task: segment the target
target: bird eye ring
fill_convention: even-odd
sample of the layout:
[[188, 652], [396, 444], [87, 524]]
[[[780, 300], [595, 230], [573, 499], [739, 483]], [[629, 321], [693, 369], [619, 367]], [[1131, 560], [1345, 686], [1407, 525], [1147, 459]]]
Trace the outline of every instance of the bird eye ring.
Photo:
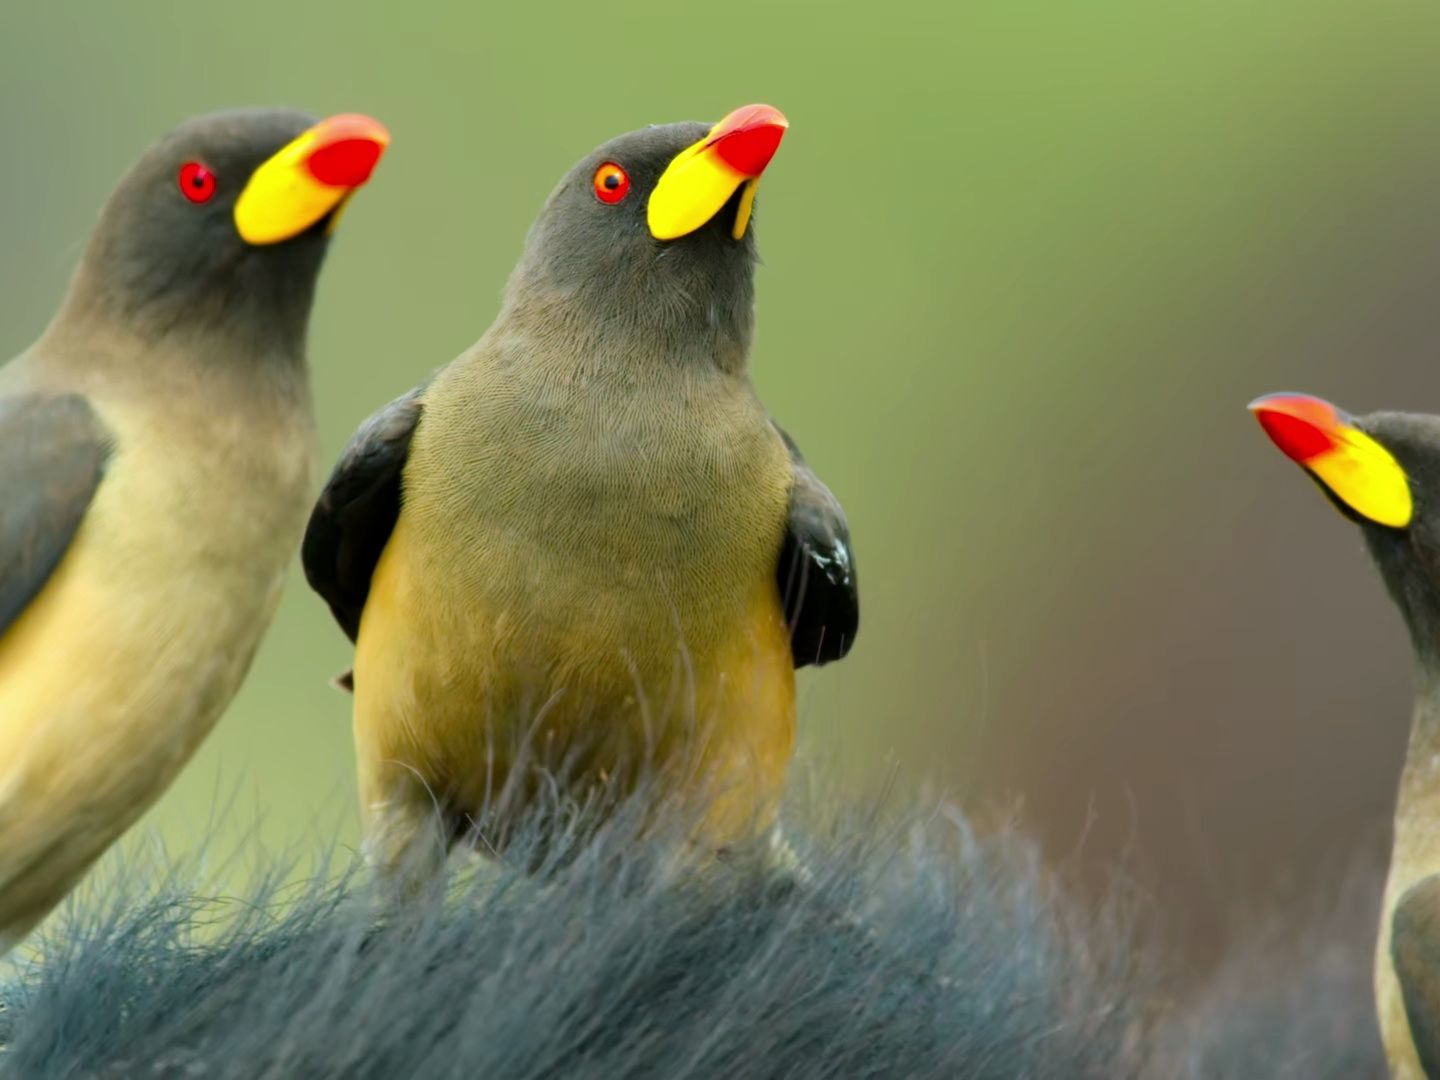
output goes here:
[[599, 167], [594, 175], [593, 184], [595, 195], [603, 204], [614, 205], [625, 199], [630, 190], [630, 180], [625, 170], [620, 166], [612, 162], [607, 162]]
[[214, 196], [216, 189], [216, 178], [214, 173], [198, 162], [191, 161], [184, 164], [178, 172], [178, 185], [183, 195], [193, 203], [204, 203]]

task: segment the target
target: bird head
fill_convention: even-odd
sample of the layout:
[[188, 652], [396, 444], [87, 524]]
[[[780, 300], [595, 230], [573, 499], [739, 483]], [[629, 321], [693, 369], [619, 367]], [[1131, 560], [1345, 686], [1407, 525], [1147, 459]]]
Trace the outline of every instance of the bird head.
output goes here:
[[1440, 660], [1440, 416], [1381, 411], [1357, 418], [1318, 397], [1284, 392], [1259, 398], [1248, 406], [1274, 444], [1316, 482], [1336, 508], [1360, 527], [1392, 597], [1405, 616], [1417, 649], [1432, 660]]
[[332, 229], [351, 195], [368, 180], [390, 139], [384, 126], [358, 113], [319, 120], [286, 109], [219, 112], [191, 120], [157, 141], [123, 177], [104, 208], [77, 277], [76, 287], [90, 303], [154, 333], [209, 324], [302, 335], [316, 279]]
[[786, 117], [769, 105], [751, 105], [734, 111], [715, 124], [688, 122], [645, 128], [608, 141], [576, 164], [552, 193], [530, 233], [512, 291], [539, 290], [585, 307], [587, 317], [601, 316], [605, 324], [680, 338], [659, 344], [682, 347], [688, 334], [696, 345], [737, 344], [747, 350], [753, 318], [753, 270], [756, 259], [753, 220], [756, 187], [788, 128]]

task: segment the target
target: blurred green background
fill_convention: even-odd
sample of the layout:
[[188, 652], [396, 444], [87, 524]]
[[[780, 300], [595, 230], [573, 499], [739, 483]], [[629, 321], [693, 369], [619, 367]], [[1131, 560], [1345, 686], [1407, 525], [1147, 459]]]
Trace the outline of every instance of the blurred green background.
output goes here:
[[[1388, 406], [1440, 412], [1440, 106], [1440, 6], [1415, 0], [1271, 0], [903, 3], [554, 4], [7, 3], [0, 10], [0, 356], [20, 351], [47, 323], [97, 209], [116, 178], [151, 139], [190, 114], [246, 103], [373, 113], [393, 129], [392, 152], [345, 218], [323, 279], [310, 342], [325, 451], [333, 457], [360, 419], [471, 343], [488, 324], [529, 222], [558, 176], [599, 141], [650, 122], [714, 118], [749, 100], [780, 105], [793, 127], [760, 192], [759, 336], [752, 369], [762, 394], [846, 504], [854, 526], [864, 597], [864, 629], [852, 660], [802, 678], [804, 754], [838, 790], [930, 786], [980, 807], [1023, 800], [1022, 817], [1055, 855], [1102, 868], [1124, 858], [1201, 945], [1278, 875], [1308, 875], [1360, 845], [1381, 847], [1408, 721], [1408, 660], [1403, 635], [1353, 532], [1256, 431], [1243, 405], [1265, 390], [1308, 389], [1359, 411]], [[193, 765], [145, 823], [182, 851], [216, 818], [273, 848], [355, 842], [348, 704], [325, 681], [348, 664], [346, 642], [297, 575], [246, 688]]]

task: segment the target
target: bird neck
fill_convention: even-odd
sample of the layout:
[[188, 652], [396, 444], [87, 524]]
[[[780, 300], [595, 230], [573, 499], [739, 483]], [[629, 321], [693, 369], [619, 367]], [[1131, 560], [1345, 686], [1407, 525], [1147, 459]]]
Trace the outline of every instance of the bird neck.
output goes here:
[[[1415, 675], [1416, 689], [1409, 740], [1407, 746], [1406, 768], [1421, 767], [1416, 771], [1423, 771], [1433, 765], [1437, 779], [1440, 779], [1440, 670], [1427, 658], [1417, 659]], [[1435, 785], [1435, 798], [1440, 802], [1440, 782]]]
[[294, 292], [285, 297], [265, 298], [239, 290], [171, 290], [175, 295], [151, 294], [133, 287], [117, 287], [106, 274], [97, 272], [87, 257], [76, 270], [63, 302], [43, 338], [96, 343], [128, 343], [131, 355], [144, 355], [149, 363], [162, 363], [164, 357], [183, 357], [186, 363], [261, 369], [271, 380], [308, 382], [305, 349], [314, 283], [294, 283]]
[[94, 334], [123, 333], [157, 348], [173, 341], [203, 341], [216, 346], [216, 360], [236, 357], [293, 366], [303, 364], [308, 324], [325, 244], [316, 242], [279, 261], [246, 248], [220, 260], [198, 248], [169, 260], [157, 258], [105, 214], [96, 228], [75, 271], [54, 324]]
[[48, 362], [73, 369], [77, 374], [116, 386], [133, 384], [153, 386], [158, 378], [173, 396], [206, 401], [228, 410], [254, 407], [259, 413], [289, 416], [296, 408], [302, 416], [310, 416], [312, 396], [303, 335], [250, 334], [226, 321], [188, 320], [159, 325], [97, 300], [94, 290], [74, 287], [34, 348], [48, 357]]
[[1440, 820], [1440, 597], [1424, 559], [1417, 552], [1410, 532], [1368, 526], [1362, 529], [1369, 549], [1394, 604], [1402, 615], [1411, 642], [1414, 697], [1411, 728], [1397, 801], [1395, 857], [1397, 862], [1416, 861], [1440, 871], [1440, 831], [1431, 824]]
[[617, 374], [637, 374], [649, 369], [715, 370], [741, 377], [745, 375], [754, 326], [753, 287], [748, 273], [719, 292], [670, 280], [654, 280], [652, 289], [637, 294], [634, 282], [618, 285], [606, 274], [575, 279], [563, 277], [524, 261], [508, 284], [505, 300], [492, 332], [525, 338], [531, 348], [568, 358], [586, 367], [602, 363]]
[[1417, 659], [1415, 670], [1416, 692], [1406, 756], [1397, 793], [1394, 824], [1395, 831], [1388, 891], [1396, 895], [1411, 883], [1440, 870], [1440, 829], [1435, 828], [1440, 819], [1440, 667], [1422, 653]]

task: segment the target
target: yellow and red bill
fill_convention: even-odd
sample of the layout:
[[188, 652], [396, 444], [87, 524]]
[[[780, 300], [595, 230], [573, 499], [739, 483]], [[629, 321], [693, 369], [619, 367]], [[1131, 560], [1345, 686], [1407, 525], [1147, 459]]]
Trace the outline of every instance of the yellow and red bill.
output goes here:
[[742, 184], [746, 185], [730, 233], [736, 241], [743, 237], [749, 224], [757, 182], [777, 150], [789, 124], [784, 115], [772, 106], [756, 103], [731, 112], [700, 139], [673, 158], [651, 193], [647, 206], [647, 222], [653, 237], [670, 241], [694, 232], [716, 216]]
[[343, 114], [324, 119], [295, 138], [255, 169], [233, 207], [237, 232], [247, 243], [258, 246], [278, 243], [302, 233], [333, 212], [332, 228], [349, 196], [367, 181], [391, 140], [387, 129], [377, 121], [360, 114]]
[[1390, 451], [1357, 427], [1353, 418], [1327, 401], [1309, 395], [1286, 393], [1263, 396], [1248, 406], [1275, 445], [1322, 484], [1338, 501], [1359, 516], [1378, 524], [1396, 528], [1408, 527], [1414, 513], [1413, 500], [1407, 476]]

